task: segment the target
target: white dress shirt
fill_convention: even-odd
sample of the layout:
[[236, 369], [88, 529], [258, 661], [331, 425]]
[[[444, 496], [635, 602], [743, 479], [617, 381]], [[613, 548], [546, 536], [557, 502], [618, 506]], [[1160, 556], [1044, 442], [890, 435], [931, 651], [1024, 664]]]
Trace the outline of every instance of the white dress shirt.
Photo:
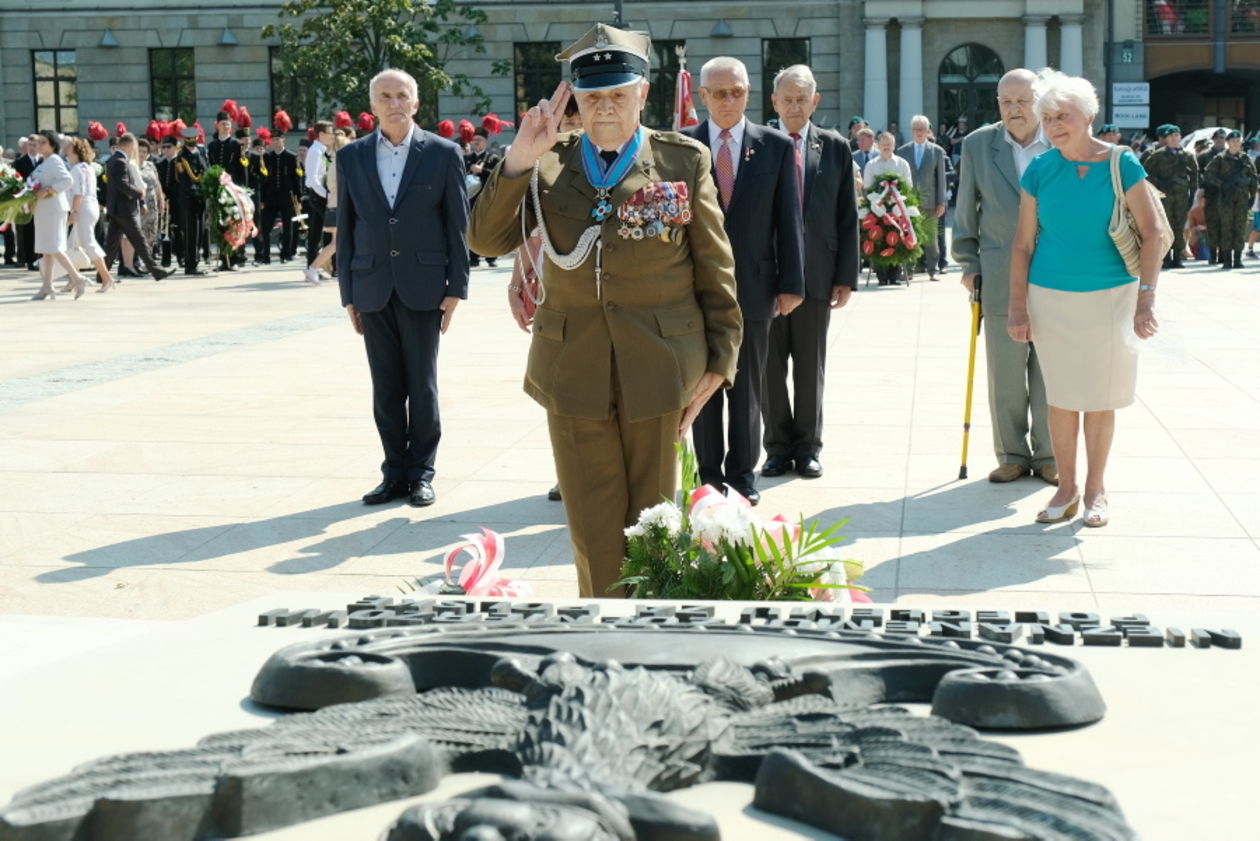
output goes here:
[[[729, 129], [730, 135], [729, 139], [733, 176], [737, 176], [741, 158], [741, 151], [746, 122], [746, 118], [741, 118], [740, 122]], [[718, 138], [722, 129], [709, 118], [708, 123], [711, 152], [715, 165], [722, 145], [722, 140]]]
[[314, 140], [308, 150], [304, 166], [306, 187], [322, 197], [327, 198], [327, 190], [324, 183], [327, 165], [324, 155], [326, 148], [319, 140]]
[[393, 144], [383, 131], [378, 132], [378, 140], [376, 148], [376, 160], [378, 176], [385, 195], [390, 206], [394, 206], [399, 190], [410, 147], [417, 127], [413, 123], [399, 145]]
[[1013, 138], [1008, 130], [1003, 130], [1004, 136], [1007, 142], [1012, 148], [1018, 176], [1021, 178], [1028, 166], [1035, 157], [1047, 151], [1051, 148], [1040, 128], [1039, 127], [1036, 134], [1026, 146], [1022, 146]]
[[880, 174], [891, 173], [901, 176], [909, 185], [913, 186], [913, 178], [909, 162], [894, 153], [888, 161], [878, 156], [867, 162], [863, 175], [864, 186], [869, 189]]

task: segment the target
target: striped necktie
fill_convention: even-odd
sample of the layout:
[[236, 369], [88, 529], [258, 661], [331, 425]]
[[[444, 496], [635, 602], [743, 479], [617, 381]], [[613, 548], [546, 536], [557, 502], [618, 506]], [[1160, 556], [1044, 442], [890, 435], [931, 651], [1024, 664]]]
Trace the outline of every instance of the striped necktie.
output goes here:
[[801, 144], [801, 134], [794, 132], [789, 134], [793, 140], [797, 175], [798, 177], [798, 193], [802, 208], [804, 204], [804, 165]]
[[716, 164], [716, 175], [720, 195], [724, 209], [729, 206], [733, 191], [734, 181], [734, 170], [731, 146], [731, 135], [729, 130], [723, 129], [718, 136], [721, 141]]

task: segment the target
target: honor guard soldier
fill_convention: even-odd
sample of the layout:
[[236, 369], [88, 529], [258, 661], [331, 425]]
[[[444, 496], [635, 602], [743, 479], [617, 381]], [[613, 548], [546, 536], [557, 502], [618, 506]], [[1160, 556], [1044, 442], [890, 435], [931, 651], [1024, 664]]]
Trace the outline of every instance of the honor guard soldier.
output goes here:
[[1163, 195], [1162, 202], [1174, 235], [1174, 242], [1170, 253], [1164, 257], [1163, 268], [1184, 268], [1182, 256], [1185, 247], [1184, 232], [1186, 220], [1192, 202], [1199, 185], [1199, 171], [1194, 156], [1181, 147], [1181, 129], [1173, 124], [1164, 124], [1155, 129], [1160, 145], [1144, 156], [1141, 162], [1147, 173], [1150, 181]]
[[[245, 159], [246, 151], [239, 140], [233, 136], [233, 128], [232, 115], [227, 111], [219, 111], [216, 117], [216, 137], [207, 144], [206, 155], [210, 167], [219, 166], [239, 185], [247, 186], [247, 163]], [[236, 271], [234, 255], [220, 253], [220, 271]]]
[[[674, 497], [677, 485], [676, 444], [712, 393], [733, 383], [743, 324], [736, 298], [733, 261], [706, 146], [675, 133], [648, 130], [639, 123], [648, 92], [647, 75], [650, 42], [646, 36], [598, 24], [555, 57], [569, 62], [573, 79], [527, 113], [503, 161], [481, 191], [470, 222], [469, 248], [479, 254], [506, 254], [521, 246], [525, 235], [537, 227], [545, 256], [540, 272], [546, 294], [534, 313], [524, 390], [545, 408], [582, 597], [608, 597], [625, 555], [624, 529], [637, 521], [642, 510]], [[570, 96], [576, 96], [584, 132], [556, 134]]]
[[271, 136], [269, 149], [262, 157], [263, 176], [259, 192], [261, 208], [260, 236], [263, 241], [262, 254], [265, 263], [270, 263], [270, 241], [277, 220], [281, 221], [280, 262], [285, 263], [292, 259], [296, 249], [296, 225], [292, 222], [293, 217], [300, 214], [301, 181], [297, 156], [285, 149], [285, 136], [278, 131]]
[[181, 134], [184, 144], [175, 162], [175, 200], [176, 212], [183, 238], [183, 267], [185, 275], [205, 275], [204, 271], [198, 269], [201, 242], [204, 236], [204, 222], [205, 204], [200, 192], [200, 180], [209, 166], [204, 154], [198, 147], [199, 132], [196, 128], [188, 127]]
[[162, 139], [160, 146], [160, 156], [155, 165], [160, 185], [167, 203], [166, 230], [162, 232], [160, 262], [163, 267], [170, 267], [173, 253], [178, 261], [183, 260], [182, 240], [180, 233], [180, 222], [176, 208], [176, 162], [179, 150], [176, 138], [172, 135], [168, 135]]
[[1247, 236], [1248, 221], [1252, 204], [1255, 200], [1258, 187], [1257, 170], [1252, 160], [1242, 149], [1241, 131], [1233, 130], [1227, 133], [1225, 151], [1212, 158], [1203, 174], [1203, 179], [1208, 190], [1207, 207], [1210, 244], [1217, 251], [1218, 261], [1223, 269], [1242, 268], [1242, 249]]

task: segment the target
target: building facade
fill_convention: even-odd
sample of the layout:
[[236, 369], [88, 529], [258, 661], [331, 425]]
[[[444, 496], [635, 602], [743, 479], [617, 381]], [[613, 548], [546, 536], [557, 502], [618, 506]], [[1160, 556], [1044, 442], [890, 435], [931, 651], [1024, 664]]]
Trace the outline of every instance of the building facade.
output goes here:
[[[753, 91], [748, 114], [757, 121], [770, 118], [768, 87], [777, 69], [800, 61], [813, 66], [822, 96], [818, 123], [845, 128], [851, 115], [862, 115], [876, 128], [897, 121], [905, 133], [913, 113], [950, 124], [965, 113], [974, 127], [996, 118], [996, 81], [1009, 68], [1054, 66], [1092, 79], [1106, 106], [1110, 82], [1141, 81], [1153, 73], [1149, 127], [1184, 113], [1183, 123], [1197, 125], [1193, 115], [1220, 117], [1227, 110], [1240, 124], [1257, 112], [1255, 74], [1260, 65], [1260, 45], [1232, 32], [1232, 14], [1252, 0], [895, 0], [753, 0], [749, 2], [623, 0], [627, 26], [649, 32], [654, 42], [651, 97], [645, 123], [668, 126], [681, 47], [693, 73], [711, 56], [733, 55], [748, 64]], [[261, 37], [262, 25], [276, 22], [281, 0], [219, 0], [212, 13], [194, 0], [163, 0], [145, 7], [120, 0], [66, 0], [54, 10], [30, 11], [25, 0], [0, 0], [0, 142], [11, 147], [16, 137], [40, 126], [85, 134], [88, 120], [142, 130], [150, 119], [195, 118], [207, 127], [224, 98], [248, 105], [258, 125], [266, 124], [275, 107], [285, 107], [301, 128], [316, 109], [304, 106], [301, 80], [284, 77], [278, 48]], [[509, 119], [551, 92], [562, 73], [553, 54], [588, 28], [597, 13], [611, 18], [612, 0], [601, 0], [597, 7], [569, 0], [479, 0], [488, 20], [476, 28], [485, 41], [485, 54], [453, 54], [448, 69], [467, 74], [489, 94], [494, 112]], [[1208, 17], [1158, 32], [1157, 4], [1208, 5]], [[476, 118], [470, 102], [443, 94], [428, 112], [442, 119]], [[1205, 79], [1222, 87], [1221, 102], [1203, 103], [1194, 92], [1215, 90]], [[1229, 24], [1224, 48], [1213, 40], [1223, 20]], [[490, 72], [495, 60], [512, 66], [507, 76]]]

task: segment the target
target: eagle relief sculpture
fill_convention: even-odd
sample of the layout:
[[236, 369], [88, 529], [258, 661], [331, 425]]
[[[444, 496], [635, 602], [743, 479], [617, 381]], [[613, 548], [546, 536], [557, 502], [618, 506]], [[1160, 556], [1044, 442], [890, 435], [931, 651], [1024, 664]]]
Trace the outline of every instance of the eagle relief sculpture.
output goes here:
[[[663, 794], [714, 780], [751, 783], [754, 806], [854, 841], [1123, 841], [1136, 838], [1107, 789], [1087, 781], [1026, 767], [1015, 750], [979, 736], [978, 729], [1023, 731], [1090, 724], [1103, 716], [1103, 703], [1083, 666], [1065, 657], [973, 641], [880, 635], [827, 622], [725, 624], [703, 609], [684, 608], [601, 622], [575, 615], [488, 616], [470, 603], [466, 615], [417, 617], [413, 626], [384, 628], [290, 645], [270, 657], [250, 690], [255, 702], [295, 712], [261, 728], [212, 735], [189, 750], [123, 755], [90, 762], [64, 777], [21, 790], [0, 812], [0, 841], [190, 841], [241, 837], [430, 791], [449, 773], [477, 771], [500, 774], [504, 781], [447, 801], [418, 805], [403, 812], [388, 831], [388, 841], [719, 841], [716, 818]], [[930, 716], [896, 705], [931, 701]]]

